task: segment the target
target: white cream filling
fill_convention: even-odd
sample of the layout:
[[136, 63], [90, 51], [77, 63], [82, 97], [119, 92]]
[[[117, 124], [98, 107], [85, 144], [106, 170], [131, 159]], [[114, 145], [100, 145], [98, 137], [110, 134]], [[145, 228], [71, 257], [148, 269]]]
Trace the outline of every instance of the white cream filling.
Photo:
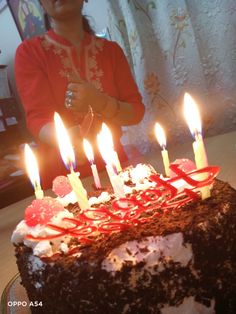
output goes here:
[[113, 272], [120, 271], [127, 261], [133, 264], [131, 265], [135, 265], [141, 262], [146, 262], [144, 267], [150, 270], [153, 266], [157, 266], [158, 271], [162, 271], [163, 267], [162, 258], [166, 261], [171, 260], [179, 263], [183, 266], [186, 266], [193, 257], [192, 248], [190, 244], [183, 244], [183, 233], [175, 233], [163, 237], [159, 236], [151, 236], [146, 238], [139, 242], [135, 240], [124, 243], [110, 252], [106, 259], [103, 260], [102, 264], [102, 268], [108, 272]]
[[[139, 191], [147, 189], [151, 187], [153, 187], [157, 184], [155, 182], [151, 182], [146, 179], [141, 183], [136, 183], [136, 185], [132, 187], [125, 185], [124, 186], [124, 191], [126, 195], [130, 194], [136, 191]], [[111, 195], [107, 192], [103, 192], [97, 197], [90, 197], [88, 201], [90, 206], [96, 205], [103, 204], [111, 200]], [[58, 201], [65, 207], [69, 205], [69, 204], [73, 204], [77, 203], [77, 199], [74, 192], [73, 191], [68, 194], [62, 198], [58, 197], [57, 198]]]
[[141, 183], [151, 175], [154, 170], [155, 169], [150, 166], [151, 165], [141, 164], [142, 163], [136, 165], [136, 166], [125, 171], [122, 171], [119, 175], [123, 180], [124, 182], [128, 182], [130, 179], [134, 184]]
[[105, 203], [109, 201], [110, 201], [111, 197], [109, 193], [105, 191], [103, 192], [97, 197], [93, 197], [89, 198], [89, 204], [90, 206], [98, 204]]
[[58, 201], [65, 207], [69, 205], [70, 204], [75, 204], [77, 202], [77, 198], [75, 193], [76, 192], [72, 191], [71, 192], [64, 196], [65, 197], [59, 197], [59, 196], [55, 199]]
[[211, 306], [209, 307], [207, 307], [204, 305], [195, 301], [193, 296], [184, 299], [182, 304], [181, 304], [177, 307], [165, 305], [161, 310], [161, 313], [164, 314], [214, 314], [215, 312], [214, 308], [215, 304], [215, 300], [211, 300]]
[[44, 269], [46, 265], [39, 257], [31, 255], [28, 260], [29, 264], [28, 263], [29, 273], [34, 272], [42, 271], [42, 269]]
[[[12, 235], [11, 241], [16, 244], [23, 243], [27, 246], [33, 248], [33, 254], [37, 256], [51, 256], [56, 252], [61, 250], [63, 252], [67, 251], [66, 244], [71, 238], [67, 236], [63, 236], [55, 239], [49, 240], [37, 241], [33, 241], [26, 239], [26, 235], [31, 235], [35, 237], [46, 237], [52, 235], [57, 234], [57, 231], [47, 228], [43, 225], [37, 225], [34, 227], [29, 227], [23, 219], [17, 226]], [[72, 218], [75, 216], [66, 209], [60, 212], [55, 216], [54, 216], [50, 222], [51, 223], [61, 227], [68, 227], [73, 226], [72, 224], [63, 220], [63, 218]], [[63, 246], [62, 243], [66, 243]]]
[[32, 255], [31, 255], [28, 260], [28, 270], [31, 275], [35, 272], [38, 274], [39, 278], [37, 282], [34, 282], [34, 285], [36, 289], [40, 289], [44, 284], [41, 278], [42, 272], [45, 269], [46, 265], [39, 257]]
[[[98, 197], [90, 197], [88, 201], [90, 206], [103, 203], [108, 202], [111, 198], [110, 194], [107, 192], [103, 191]], [[70, 193], [61, 198], [62, 197], [57, 197], [56, 199], [65, 207], [69, 205], [70, 204], [74, 204], [78, 202], [77, 199], [76, 195], [74, 191], [71, 191]]]
[[53, 252], [52, 247], [49, 241], [47, 240], [43, 241], [37, 242], [36, 243], [32, 243], [32, 241], [31, 242], [32, 244], [30, 245], [32, 246], [28, 245], [29, 246], [33, 248], [33, 254], [36, 256], [40, 256], [44, 255], [45, 256], [49, 256], [53, 255]]
[[[137, 191], [144, 190], [151, 187], [155, 186], [157, 184], [154, 182], [150, 182], [148, 179], [150, 175], [151, 175], [153, 170], [150, 166], [143, 164], [138, 164], [133, 168], [122, 172], [118, 175], [122, 178], [123, 182], [127, 182], [131, 179], [132, 183], [136, 186], [132, 187], [131, 187], [124, 185], [125, 195], [130, 194], [134, 191]], [[103, 192], [97, 197], [91, 197], [88, 201], [90, 206], [96, 205], [108, 202], [111, 198], [110, 194], [107, 192]], [[75, 204], [77, 201], [76, 194], [72, 191], [63, 197], [57, 197], [56, 199], [65, 207], [69, 205], [70, 204]]]
[[130, 172], [131, 179], [133, 183], [141, 183], [147, 178], [149, 178], [152, 173], [152, 171], [151, 167], [145, 164], [137, 164]]

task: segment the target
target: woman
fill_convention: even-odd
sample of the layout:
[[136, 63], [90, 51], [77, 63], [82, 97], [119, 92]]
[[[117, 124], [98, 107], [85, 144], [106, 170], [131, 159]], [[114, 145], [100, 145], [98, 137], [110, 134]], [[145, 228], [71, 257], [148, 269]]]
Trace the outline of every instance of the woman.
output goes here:
[[[81, 136], [89, 137], [95, 146], [95, 136], [99, 130], [103, 120], [111, 127], [115, 143], [115, 147], [121, 160], [125, 157], [120, 143], [121, 131], [121, 126], [125, 126], [139, 123], [144, 113], [144, 106], [123, 52], [119, 46], [115, 43], [93, 36], [82, 14], [83, 0], [40, 0], [44, 10], [49, 17], [52, 28], [43, 35], [25, 41], [18, 47], [15, 62], [15, 71], [17, 86], [26, 114], [27, 126], [38, 141], [39, 149], [40, 172], [43, 188], [51, 188], [52, 180], [56, 176], [65, 172], [65, 167], [61, 162], [55, 136], [53, 120], [54, 112], [59, 112], [71, 135], [75, 150], [79, 153], [77, 157], [80, 172], [82, 176], [90, 174], [90, 169], [83, 155], [81, 147]], [[94, 115], [92, 127], [89, 127], [91, 117], [87, 113], [91, 105]]]

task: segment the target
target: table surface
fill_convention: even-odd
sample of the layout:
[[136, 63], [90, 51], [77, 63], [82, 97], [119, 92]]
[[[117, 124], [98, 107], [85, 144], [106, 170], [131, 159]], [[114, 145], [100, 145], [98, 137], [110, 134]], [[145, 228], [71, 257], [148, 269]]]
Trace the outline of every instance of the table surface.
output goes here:
[[[10, 241], [11, 235], [18, 222], [23, 219], [24, 211], [34, 198], [33, 194], [32, 196], [4, 208], [0, 210], [0, 262], [1, 260], [0, 269], [0, 295], [7, 284], [17, 272], [17, 269], [14, 256], [14, 248]], [[227, 181], [236, 189], [236, 131], [204, 139], [210, 165], [215, 165], [220, 166], [221, 171], [217, 178]], [[145, 156], [137, 155], [127, 164], [133, 164], [139, 162], [143, 162], [150, 163], [159, 172], [163, 172], [163, 168], [159, 146], [157, 144], [157, 151]], [[178, 158], [186, 158], [193, 159], [192, 143], [190, 142], [173, 146], [168, 148], [170, 160], [173, 161]], [[82, 180], [84, 185], [88, 191], [91, 190], [92, 178], [89, 177]], [[108, 183], [108, 178], [105, 172], [100, 173], [101, 180], [104, 185]], [[47, 191], [47, 195], [53, 195], [51, 191]]]

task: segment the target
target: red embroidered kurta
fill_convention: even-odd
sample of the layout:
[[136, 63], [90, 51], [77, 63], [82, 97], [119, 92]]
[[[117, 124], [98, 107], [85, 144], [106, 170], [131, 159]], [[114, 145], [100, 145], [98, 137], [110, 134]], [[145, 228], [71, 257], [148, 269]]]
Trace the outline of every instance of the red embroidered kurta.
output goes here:
[[[15, 72], [17, 87], [25, 110], [27, 126], [38, 142], [39, 148], [39, 152], [38, 156], [40, 165], [40, 174], [44, 188], [50, 188], [55, 177], [66, 172], [65, 166], [62, 163], [58, 148], [51, 147], [39, 141], [38, 136], [40, 129], [46, 124], [53, 121], [54, 112], [57, 111], [61, 116], [67, 127], [74, 125], [76, 120], [71, 111], [67, 110], [64, 105], [69, 73], [73, 73], [85, 80], [93, 84], [96, 88], [121, 101], [127, 102], [133, 105], [138, 115], [143, 114], [144, 108], [141, 98], [136, 85], [133, 79], [129, 66], [122, 50], [116, 43], [90, 35], [86, 33], [80, 47], [80, 53], [78, 54], [77, 49], [70, 42], [56, 34], [51, 30], [42, 36], [36, 37], [29, 40], [25, 40], [17, 49], [15, 61]], [[121, 135], [121, 128], [113, 124], [112, 131], [116, 149], [121, 160], [124, 154], [119, 140]], [[78, 168], [82, 176], [92, 174], [88, 164]], [[82, 116], [77, 116], [77, 122], [80, 122]]]

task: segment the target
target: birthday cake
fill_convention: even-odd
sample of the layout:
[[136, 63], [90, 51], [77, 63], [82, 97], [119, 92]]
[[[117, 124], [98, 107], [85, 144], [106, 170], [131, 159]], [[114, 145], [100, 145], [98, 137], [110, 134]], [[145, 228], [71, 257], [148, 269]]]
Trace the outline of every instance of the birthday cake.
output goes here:
[[[13, 233], [12, 238], [15, 248], [17, 263], [23, 284], [31, 301], [41, 302], [42, 307], [31, 307], [32, 313], [151, 313], [174, 314], [216, 313], [225, 314], [236, 313], [236, 192], [229, 184], [215, 179], [218, 171], [217, 167], [208, 167], [204, 170], [207, 174], [202, 181], [198, 179], [201, 171], [193, 170], [186, 173], [177, 165], [170, 165], [175, 176], [167, 180], [156, 174], [152, 167], [144, 165], [129, 168], [120, 174], [125, 182], [126, 191], [125, 198], [117, 198], [109, 190], [93, 193], [89, 199], [90, 209], [81, 212], [72, 191], [62, 176], [54, 185], [54, 191], [58, 194], [57, 198], [45, 197], [41, 200], [36, 200], [26, 209], [24, 219], [18, 225]], [[201, 191], [204, 187], [211, 188], [211, 196], [203, 201], [200, 197]]]

